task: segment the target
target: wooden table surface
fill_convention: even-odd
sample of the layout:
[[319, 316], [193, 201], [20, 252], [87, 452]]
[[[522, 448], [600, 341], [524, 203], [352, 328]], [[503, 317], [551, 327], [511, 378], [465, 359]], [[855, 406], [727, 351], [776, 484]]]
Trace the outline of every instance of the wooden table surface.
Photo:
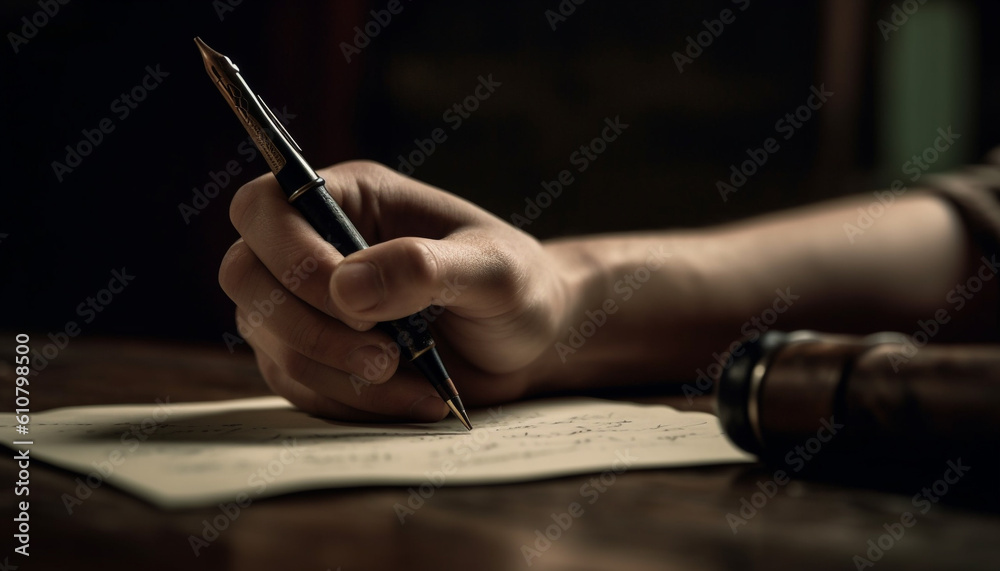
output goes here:
[[[920, 489], [919, 483], [900, 482], [888, 491], [815, 480], [794, 480], [781, 488], [734, 534], [727, 520], [775, 471], [762, 464], [624, 472], [592, 504], [582, 500], [585, 512], [528, 566], [521, 546], [536, 547], [536, 530], [544, 530], [570, 503], [582, 501], [580, 488], [596, 475], [582, 475], [522, 484], [440, 488], [402, 525], [392, 507], [408, 499], [406, 487], [351, 488], [300, 493], [252, 501], [197, 557], [188, 541], [220, 513], [219, 507], [165, 512], [104, 484], [70, 514], [60, 498], [75, 491], [77, 475], [33, 460], [30, 473], [31, 557], [14, 554], [12, 545], [0, 554], [0, 569], [167, 569], [349, 571], [355, 570], [454, 569], [636, 570], [669, 569], [808, 569], [812, 571], [871, 568], [858, 559], [880, 542], [889, 549], [871, 552], [876, 569], [1000, 569], [1000, 515], [996, 482], [978, 483], [967, 477], [952, 487], [956, 490], [921, 515], [910, 500]], [[74, 339], [31, 383], [32, 412], [60, 406], [117, 403], [146, 403], [168, 396], [172, 402], [222, 399], [269, 394], [249, 355], [211, 348], [154, 342]], [[19, 470], [10, 452], [0, 464], [5, 537], [11, 537], [17, 497], [11, 492]], [[13, 334], [0, 350], [0, 411], [14, 409]], [[907, 511], [917, 512], [916, 521], [897, 540], [886, 535]], [[667, 395], [632, 399], [686, 406], [683, 398]], [[701, 399], [693, 406], [706, 409], [710, 402]]]

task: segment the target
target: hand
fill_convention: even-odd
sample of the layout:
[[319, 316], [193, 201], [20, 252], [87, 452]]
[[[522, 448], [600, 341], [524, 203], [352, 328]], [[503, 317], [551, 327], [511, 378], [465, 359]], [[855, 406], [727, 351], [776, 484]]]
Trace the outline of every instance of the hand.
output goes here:
[[[231, 221], [242, 236], [223, 257], [219, 276], [220, 285], [237, 306], [236, 317], [239, 330], [254, 351], [263, 376], [273, 391], [310, 413], [347, 420], [409, 419], [432, 422], [447, 416], [448, 409], [427, 380], [399, 360], [399, 353], [389, 337], [373, 327], [376, 322], [402, 318], [424, 310], [444, 361], [467, 406], [484, 405], [515, 399], [537, 390], [554, 353], [551, 349], [564, 328], [572, 296], [559, 260], [528, 235], [466, 201], [374, 163], [351, 162], [321, 170], [327, 189], [372, 247], [344, 258], [317, 234], [286, 199], [272, 174], [265, 175], [240, 188], [231, 203]], [[275, 308], [265, 316], [269, 300]]]

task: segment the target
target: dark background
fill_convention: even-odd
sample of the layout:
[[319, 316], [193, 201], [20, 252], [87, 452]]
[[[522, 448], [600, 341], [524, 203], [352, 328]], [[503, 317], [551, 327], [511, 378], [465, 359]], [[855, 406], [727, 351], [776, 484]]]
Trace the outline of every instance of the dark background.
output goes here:
[[[713, 1], [641, 2], [585, 1], [552, 28], [544, 11], [559, 11], [560, 2], [402, 2], [403, 9], [348, 63], [340, 46], [389, 2], [167, 2], [68, 2], [14, 53], [10, 38], [42, 9], [37, 1], [5, 1], [1, 9], [3, 176], [0, 212], [0, 291], [4, 303], [0, 329], [45, 334], [77, 320], [84, 334], [183, 339], [221, 345], [223, 332], [234, 331], [232, 305], [216, 284], [217, 263], [237, 235], [228, 222], [228, 202], [239, 185], [267, 171], [264, 162], [238, 152], [247, 136], [207, 77], [192, 38], [197, 35], [238, 63], [249, 83], [275, 108], [293, 113], [289, 128], [315, 167], [361, 157], [395, 166], [438, 126], [449, 136], [412, 175], [470, 199], [508, 221], [569, 163], [570, 154], [599, 134], [605, 119], [618, 116], [630, 127], [525, 230], [541, 238], [584, 233], [707, 225], [883, 186], [900, 176], [903, 161], [932, 144], [936, 128], [951, 126], [963, 139], [934, 165], [936, 171], [975, 161], [999, 141], [996, 3], [935, 1], [924, 4], [886, 38], [877, 23], [916, 1], [748, 2]], [[715, 184], [774, 132], [776, 120], [806, 102], [811, 87], [822, 85], [835, 94], [742, 188], [723, 203]], [[65, 161], [66, 145], [75, 145], [106, 116], [116, 128], [59, 183], [51, 162]], [[90, 323], [83, 323], [75, 307], [107, 285], [113, 270], [124, 268], [136, 279]], [[736, 19], [680, 74], [672, 58], [727, 7]], [[441, 118], [445, 110], [472, 94], [480, 75], [503, 84], [454, 132]], [[186, 222], [179, 209], [234, 159], [243, 169], [201, 212]], [[147, 65], [170, 73], [123, 121], [109, 108], [115, 99], [141, 82]]]

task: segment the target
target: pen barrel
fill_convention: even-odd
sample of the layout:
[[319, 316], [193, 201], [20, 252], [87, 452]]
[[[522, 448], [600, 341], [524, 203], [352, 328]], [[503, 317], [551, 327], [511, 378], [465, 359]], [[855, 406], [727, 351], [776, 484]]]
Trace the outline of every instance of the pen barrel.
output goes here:
[[345, 257], [369, 246], [337, 203], [331, 196], [323, 184], [321, 184], [295, 197], [291, 202], [318, 233]]
[[[338, 204], [330, 195], [324, 185], [320, 184], [296, 197], [291, 201], [316, 231], [345, 257], [353, 253], [368, 247], [368, 245]], [[390, 336], [400, 349], [402, 358], [411, 361], [435, 345], [430, 333], [429, 322], [423, 315], [417, 313], [408, 317], [376, 324], [379, 329]]]
[[386, 322], [377, 323], [376, 327], [391, 337], [401, 350], [401, 358], [408, 361], [412, 361], [434, 347], [434, 342], [429, 330], [429, 322], [418, 313], [405, 318]]

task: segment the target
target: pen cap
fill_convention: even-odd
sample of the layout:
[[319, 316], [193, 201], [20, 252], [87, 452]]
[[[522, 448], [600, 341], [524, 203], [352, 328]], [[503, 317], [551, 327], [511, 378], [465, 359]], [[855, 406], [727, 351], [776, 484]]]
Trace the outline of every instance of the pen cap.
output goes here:
[[988, 467], [994, 471], [1000, 463], [1000, 345], [927, 345], [920, 347], [907, 337], [903, 342], [880, 345], [858, 357], [842, 395], [845, 422], [850, 425], [850, 433], [859, 435], [854, 445], [869, 457], [892, 456], [904, 459], [923, 459], [940, 463], [960, 456], [977, 464], [981, 471]]
[[728, 437], [743, 449], [770, 461], [810, 461], [812, 467], [845, 460], [855, 460], [841, 465], [854, 466], [883, 462], [918, 465], [939, 463], [957, 455], [994, 461], [1000, 457], [1000, 350], [997, 346], [915, 345], [911, 338], [894, 332], [858, 337], [801, 332], [791, 333], [769, 332], [757, 340], [745, 342], [718, 377], [716, 409]]
[[856, 358], [880, 343], [902, 340], [903, 335], [894, 333], [880, 333], [865, 337], [826, 334], [810, 331], [783, 332], [770, 330], [756, 340], [743, 342], [733, 353], [734, 358], [722, 371], [717, 382], [717, 412], [729, 438], [743, 449], [760, 456], [780, 455], [816, 435], [825, 423], [839, 422], [843, 412], [839, 399]]
[[[725, 431], [730, 440], [750, 453], [759, 454], [764, 450], [753, 427], [756, 423], [756, 410], [752, 414], [750, 403], [756, 401], [756, 395], [751, 396], [751, 392], [756, 392], [766, 370], [766, 365], [775, 350], [784, 346], [788, 337], [786, 333], [772, 330], [755, 339], [742, 341], [732, 352], [733, 359], [725, 364], [718, 379], [714, 379], [716, 388], [716, 412]], [[751, 421], [751, 414], [755, 417]]]

